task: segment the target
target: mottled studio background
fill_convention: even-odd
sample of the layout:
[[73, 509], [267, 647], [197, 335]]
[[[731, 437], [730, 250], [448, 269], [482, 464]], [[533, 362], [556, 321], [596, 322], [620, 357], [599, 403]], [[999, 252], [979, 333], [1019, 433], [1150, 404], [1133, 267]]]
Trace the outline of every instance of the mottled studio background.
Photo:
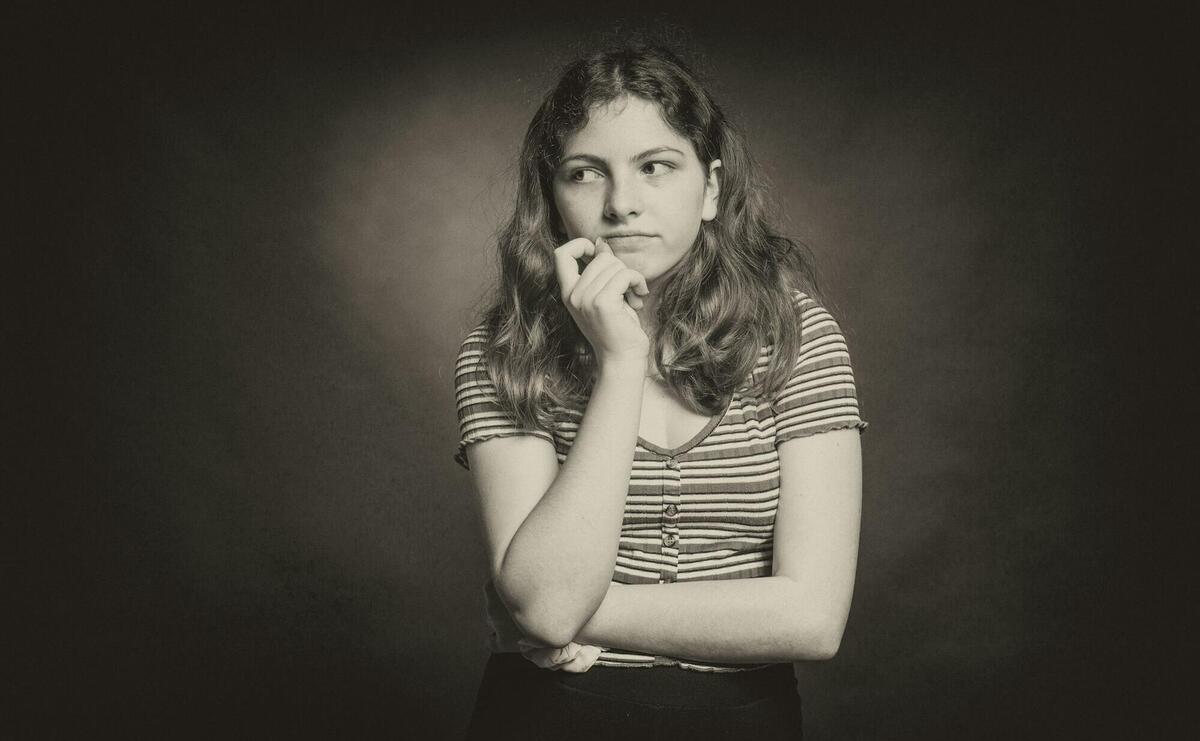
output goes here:
[[[13, 490], [6, 601], [23, 628], [7, 633], [4, 736], [40, 738], [111, 730], [143, 737], [296, 736], [450, 738], [463, 730], [484, 661], [483, 558], [468, 475], [450, 460], [457, 438], [452, 389], [452, 360], [492, 271], [491, 236], [510, 207], [517, 141], [558, 65], [609, 32], [645, 21], [622, 6], [472, 12], [459, 7], [244, 11], [208, 6], [181, 13], [154, 6], [103, 11], [17, 4], [6, 26], [21, 48], [7, 68], [23, 127], [7, 141], [16, 179], [8, 200], [32, 228], [24, 247], [36, 270], [9, 274], [8, 283], [45, 301], [6, 317], [31, 382], [13, 387], [21, 440], [8, 449], [22, 483]], [[1166, 675], [1134, 661], [1151, 651], [1156, 630], [1138, 627], [1165, 571], [1141, 568], [1147, 538], [1139, 451], [1175, 414], [1153, 394], [1167, 374], [1138, 341], [1164, 311], [1148, 284], [1149, 230], [1172, 195], [1147, 170], [1178, 122], [1154, 94], [1178, 68], [1171, 14], [1097, 17], [1081, 11], [791, 7], [786, 11], [680, 4], [659, 16], [677, 24], [721, 102], [745, 130], [786, 215], [785, 230], [814, 247], [832, 305], [848, 334], [866, 419], [864, 517], [858, 587], [842, 651], [834, 662], [797, 666], [811, 739], [1069, 738], [1137, 730], [1154, 737], [1176, 721], [1144, 704], [1169, 689]]]

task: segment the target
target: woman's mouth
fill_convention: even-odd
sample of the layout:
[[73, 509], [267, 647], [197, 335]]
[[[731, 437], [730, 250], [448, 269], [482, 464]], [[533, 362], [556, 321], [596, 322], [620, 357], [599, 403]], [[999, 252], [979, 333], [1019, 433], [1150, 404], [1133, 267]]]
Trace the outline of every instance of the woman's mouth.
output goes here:
[[628, 249], [640, 247], [648, 243], [655, 238], [653, 235], [642, 233], [624, 233], [605, 236], [603, 239], [615, 248], [623, 248]]

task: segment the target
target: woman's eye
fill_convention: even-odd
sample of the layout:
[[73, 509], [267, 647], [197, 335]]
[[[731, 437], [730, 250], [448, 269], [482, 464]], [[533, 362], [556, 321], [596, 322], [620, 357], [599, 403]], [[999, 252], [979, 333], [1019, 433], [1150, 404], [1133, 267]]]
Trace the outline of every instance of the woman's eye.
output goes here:
[[642, 171], [648, 175], [662, 175], [675, 168], [669, 162], [653, 161], [643, 164]]
[[570, 176], [572, 181], [580, 183], [585, 183], [592, 182], [599, 178], [600, 174], [596, 170], [590, 169], [582, 169], [571, 172]]

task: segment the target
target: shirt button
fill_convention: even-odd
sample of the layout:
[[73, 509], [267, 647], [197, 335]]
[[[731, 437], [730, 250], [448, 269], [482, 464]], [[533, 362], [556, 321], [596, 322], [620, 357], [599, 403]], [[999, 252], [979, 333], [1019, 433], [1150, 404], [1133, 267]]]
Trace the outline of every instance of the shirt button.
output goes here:
[[679, 465], [676, 459], [672, 457], [666, 460], [666, 468], [673, 470], [679, 470]]
[[663, 537], [663, 544], [668, 547], [672, 547], [676, 544], [678, 539], [676, 535], [672, 533], [666, 533]]
[[664, 512], [666, 517], [671, 518], [678, 516], [679, 511], [678, 506], [673, 503], [666, 505]]

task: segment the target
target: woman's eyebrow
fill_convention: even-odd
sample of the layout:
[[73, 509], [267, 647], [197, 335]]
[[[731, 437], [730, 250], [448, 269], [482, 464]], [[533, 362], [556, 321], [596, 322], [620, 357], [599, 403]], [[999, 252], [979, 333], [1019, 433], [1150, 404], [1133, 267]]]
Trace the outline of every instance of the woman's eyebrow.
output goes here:
[[681, 156], [685, 156], [683, 152], [673, 147], [665, 146], [661, 146], [647, 150], [631, 158], [631, 162], [635, 162], [653, 156], [667, 152], [671, 152]]
[[[636, 162], [662, 153], [669, 152], [682, 156], [685, 154], [676, 148], [668, 146], [660, 146], [642, 152], [630, 158], [630, 162]], [[601, 166], [607, 164], [603, 158], [587, 153], [572, 153], [563, 158], [562, 163], [578, 160]]]

